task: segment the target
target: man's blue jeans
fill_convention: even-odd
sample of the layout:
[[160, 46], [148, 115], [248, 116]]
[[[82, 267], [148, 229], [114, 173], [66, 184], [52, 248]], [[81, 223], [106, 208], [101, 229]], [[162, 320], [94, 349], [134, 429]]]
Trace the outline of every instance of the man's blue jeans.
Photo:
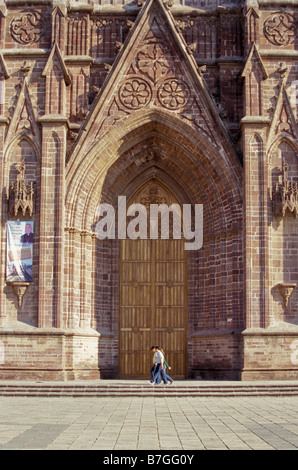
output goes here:
[[165, 384], [167, 384], [167, 377], [164, 369], [161, 369], [161, 364], [157, 364], [155, 367], [155, 370], [153, 371], [152, 380], [153, 384], [154, 382], [158, 383], [160, 382], [158, 380], [160, 375], [162, 379], [163, 379]]

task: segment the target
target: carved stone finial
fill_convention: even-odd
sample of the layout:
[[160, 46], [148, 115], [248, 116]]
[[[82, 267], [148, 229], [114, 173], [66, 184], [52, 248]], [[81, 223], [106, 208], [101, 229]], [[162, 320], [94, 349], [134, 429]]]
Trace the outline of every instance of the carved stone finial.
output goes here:
[[115, 45], [117, 50], [120, 51], [121, 51], [123, 47], [123, 43], [119, 42], [120, 41], [115, 41]]
[[288, 163], [283, 161], [282, 174], [282, 181], [277, 183], [273, 186], [272, 193], [272, 201], [273, 211], [276, 216], [280, 216], [284, 217], [287, 211], [291, 213], [296, 218], [298, 211], [298, 184], [293, 182], [289, 181], [288, 176]]
[[128, 19], [127, 18], [126, 23], [129, 29], [132, 29], [133, 25], [134, 27], [134, 22]]
[[199, 73], [202, 77], [203, 75], [207, 70], [207, 66], [205, 65], [204, 65], [200, 67], [199, 68]]
[[17, 216], [19, 210], [21, 210], [24, 216], [28, 211], [30, 217], [32, 217], [33, 211], [33, 197], [34, 191], [33, 186], [33, 182], [27, 183], [25, 179], [25, 171], [26, 169], [24, 160], [15, 166], [18, 172], [17, 179], [15, 182], [11, 182], [9, 190], [7, 194], [7, 198], [9, 206], [9, 211], [12, 216]]
[[85, 108], [80, 108], [77, 114], [77, 118], [81, 121], [84, 121], [86, 118], [88, 114], [89, 110], [88, 110]]
[[105, 71], [106, 70], [109, 72], [111, 70], [112, 66], [111, 64], [105, 63], [104, 64]]
[[98, 88], [100, 87], [92, 86], [92, 90], [95, 95], [97, 95], [100, 91], [102, 89]]
[[167, 0], [166, 3], [165, 3], [168, 8], [171, 8], [174, 4], [174, 0]]
[[193, 44], [189, 44], [186, 49], [187, 49], [187, 50], [189, 54], [193, 54], [195, 51], [197, 47], [197, 44], [195, 43], [191, 43]]

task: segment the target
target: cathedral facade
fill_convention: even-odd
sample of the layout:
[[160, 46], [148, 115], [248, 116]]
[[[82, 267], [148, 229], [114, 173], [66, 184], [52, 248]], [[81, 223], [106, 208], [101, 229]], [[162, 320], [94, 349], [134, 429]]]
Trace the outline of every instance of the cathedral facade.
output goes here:
[[[1, 192], [0, 379], [68, 380], [98, 378], [144, 379], [149, 376], [153, 344], [163, 347], [174, 378], [233, 380], [297, 379], [298, 369], [298, 42], [298, 4], [292, 0], [91, 0], [0, 0], [0, 158]], [[142, 236], [136, 220], [144, 207], [146, 221], [151, 206], [187, 209], [203, 208], [200, 219], [201, 243], [193, 249], [186, 249], [190, 232], [176, 235], [169, 229], [169, 237]], [[116, 218], [110, 227], [106, 224], [106, 238], [98, 232], [109, 209], [114, 207]], [[119, 203], [126, 220], [120, 220]]]

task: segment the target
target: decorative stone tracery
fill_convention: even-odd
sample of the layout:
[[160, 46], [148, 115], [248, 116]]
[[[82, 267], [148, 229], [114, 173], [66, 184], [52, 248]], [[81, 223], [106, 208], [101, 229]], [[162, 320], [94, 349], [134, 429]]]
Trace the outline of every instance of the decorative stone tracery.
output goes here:
[[17, 16], [11, 21], [10, 28], [11, 35], [14, 40], [19, 43], [25, 45], [30, 45], [38, 42], [40, 38], [44, 35], [46, 26], [46, 22], [39, 12], [35, 11], [24, 11]]
[[275, 184], [272, 191], [272, 196], [273, 210], [275, 215], [285, 217], [287, 210], [296, 218], [298, 211], [298, 184], [290, 181], [288, 177], [288, 163], [284, 161], [282, 171], [282, 181]]
[[268, 41], [277, 46], [286, 46], [293, 43], [297, 34], [297, 25], [294, 18], [290, 13], [284, 11], [280, 11], [272, 14], [268, 17], [264, 23], [264, 34]]
[[168, 71], [170, 67], [170, 62], [166, 56], [166, 52], [169, 52], [165, 46], [157, 43], [153, 43], [145, 46], [137, 55], [137, 62], [140, 72], [146, 75], [156, 84], [157, 79], [165, 75]]
[[33, 206], [34, 202], [33, 199], [34, 191], [33, 186], [33, 182], [27, 183], [25, 179], [25, 170], [26, 168], [24, 160], [22, 163], [16, 166], [16, 168], [19, 173], [15, 182], [11, 182], [9, 190], [7, 193], [7, 197], [9, 205], [9, 213], [13, 216], [17, 216], [19, 211], [21, 211], [24, 217], [28, 211], [28, 213], [31, 218], [33, 214]]

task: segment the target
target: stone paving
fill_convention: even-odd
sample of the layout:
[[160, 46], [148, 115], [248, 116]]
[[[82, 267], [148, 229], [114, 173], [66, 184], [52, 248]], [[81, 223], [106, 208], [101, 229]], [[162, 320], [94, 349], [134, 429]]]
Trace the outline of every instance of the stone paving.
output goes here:
[[38, 449], [66, 450], [97, 449], [118, 451], [131, 450], [177, 450], [187, 452], [191, 450], [250, 450], [298, 450], [298, 397], [129, 397], [84, 397], [80, 398], [62, 397], [0, 397], [0, 450], [11, 449], [17, 450]]

